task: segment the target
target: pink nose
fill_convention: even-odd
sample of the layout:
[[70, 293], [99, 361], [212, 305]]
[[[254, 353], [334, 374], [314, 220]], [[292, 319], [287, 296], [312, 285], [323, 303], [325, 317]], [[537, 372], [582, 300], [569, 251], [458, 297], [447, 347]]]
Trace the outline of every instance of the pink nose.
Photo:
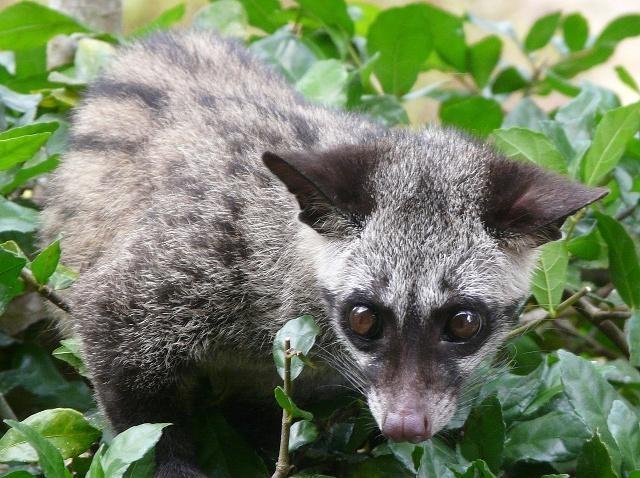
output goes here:
[[383, 434], [394, 442], [408, 441], [414, 443], [418, 443], [426, 440], [431, 437], [428, 420], [424, 413], [416, 411], [408, 411], [403, 410], [396, 412], [389, 412], [386, 417], [383, 424], [382, 429]]

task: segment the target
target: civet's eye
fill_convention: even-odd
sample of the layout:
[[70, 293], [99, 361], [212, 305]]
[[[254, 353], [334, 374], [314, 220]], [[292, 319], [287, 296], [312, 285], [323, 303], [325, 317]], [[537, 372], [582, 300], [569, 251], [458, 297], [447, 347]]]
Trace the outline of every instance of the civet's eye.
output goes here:
[[352, 331], [362, 337], [371, 339], [376, 337], [375, 336], [379, 333], [380, 329], [377, 316], [369, 307], [362, 305], [355, 305], [349, 313], [349, 325]]
[[451, 341], [457, 341], [461, 342], [470, 340], [477, 335], [481, 328], [482, 324], [482, 320], [479, 314], [473, 311], [464, 310], [456, 313], [450, 318], [446, 325], [445, 331], [447, 338]]

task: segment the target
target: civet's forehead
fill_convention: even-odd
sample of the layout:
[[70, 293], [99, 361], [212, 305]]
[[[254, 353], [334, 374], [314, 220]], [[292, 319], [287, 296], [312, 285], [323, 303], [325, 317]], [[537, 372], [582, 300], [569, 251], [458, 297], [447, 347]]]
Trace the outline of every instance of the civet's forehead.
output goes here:
[[440, 131], [426, 131], [417, 142], [415, 134], [404, 143], [401, 136], [395, 139], [396, 147], [387, 150], [386, 167], [374, 172], [372, 184], [376, 207], [365, 223], [359, 239], [353, 246], [348, 265], [352, 277], [359, 276], [360, 282], [366, 284], [370, 293], [393, 310], [400, 321], [409, 310], [426, 319], [430, 312], [455, 297], [466, 297], [500, 303], [516, 301], [526, 290], [527, 277], [519, 277], [512, 260], [487, 230], [481, 219], [486, 191], [488, 163], [494, 155], [491, 151], [461, 136], [455, 141], [443, 137]]

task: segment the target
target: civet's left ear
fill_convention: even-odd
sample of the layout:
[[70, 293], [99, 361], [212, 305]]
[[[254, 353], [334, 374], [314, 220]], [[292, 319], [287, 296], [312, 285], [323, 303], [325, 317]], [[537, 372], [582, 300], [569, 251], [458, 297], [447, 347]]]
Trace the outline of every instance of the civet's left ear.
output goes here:
[[490, 164], [489, 175], [489, 192], [484, 216], [485, 224], [498, 237], [506, 239], [524, 239], [526, 243], [534, 247], [561, 238], [560, 228], [567, 217], [608, 194], [608, 190], [601, 188], [591, 188], [569, 180], [559, 175], [551, 173], [531, 164], [503, 159], [497, 159]]
[[376, 152], [364, 146], [346, 145], [324, 151], [298, 151], [278, 153], [266, 152], [262, 155], [263, 162], [270, 171], [282, 181], [287, 188], [295, 197], [300, 207], [299, 219], [322, 234], [340, 235], [340, 227], [345, 217], [363, 218], [369, 215], [375, 206], [369, 181], [376, 158]]

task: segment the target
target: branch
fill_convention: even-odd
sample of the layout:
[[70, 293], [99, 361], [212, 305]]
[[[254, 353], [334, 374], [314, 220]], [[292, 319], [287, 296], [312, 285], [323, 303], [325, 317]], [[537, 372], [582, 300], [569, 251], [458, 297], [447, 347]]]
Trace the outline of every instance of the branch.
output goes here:
[[[292, 417], [287, 410], [283, 409], [281, 431], [280, 445], [278, 459], [275, 471], [271, 478], [286, 478], [289, 474], [291, 468], [289, 452], [289, 443], [290, 429], [292, 421]], [[291, 338], [285, 338], [284, 343], [285, 354], [284, 369], [284, 390], [289, 397], [291, 393], [291, 362], [292, 356], [290, 352], [291, 346]]]
[[578, 302], [576, 309], [581, 315], [594, 325], [613, 342], [620, 351], [628, 358], [630, 354], [628, 344], [622, 331], [610, 320], [601, 318], [600, 313], [611, 314], [600, 309], [594, 305], [585, 298], [581, 298]]
[[620, 358], [620, 354], [615, 353], [604, 347], [596, 340], [592, 337], [586, 334], [581, 333], [578, 329], [577, 330], [569, 320], [555, 320], [554, 325], [561, 331], [569, 335], [580, 339], [586, 343], [592, 350], [595, 354], [606, 357], [612, 360]]
[[532, 330], [548, 320], [556, 318], [563, 311], [574, 304], [592, 290], [588, 287], [584, 287], [572, 295], [556, 307], [555, 312], [552, 316], [551, 312], [547, 312], [542, 315], [531, 320], [527, 323], [514, 329], [507, 335], [507, 339], [513, 338]]
[[33, 287], [40, 295], [48, 300], [66, 313], [70, 313], [70, 306], [52, 289], [45, 285], [40, 285], [36, 280], [29, 269], [23, 268], [21, 275], [22, 279], [29, 285]]

